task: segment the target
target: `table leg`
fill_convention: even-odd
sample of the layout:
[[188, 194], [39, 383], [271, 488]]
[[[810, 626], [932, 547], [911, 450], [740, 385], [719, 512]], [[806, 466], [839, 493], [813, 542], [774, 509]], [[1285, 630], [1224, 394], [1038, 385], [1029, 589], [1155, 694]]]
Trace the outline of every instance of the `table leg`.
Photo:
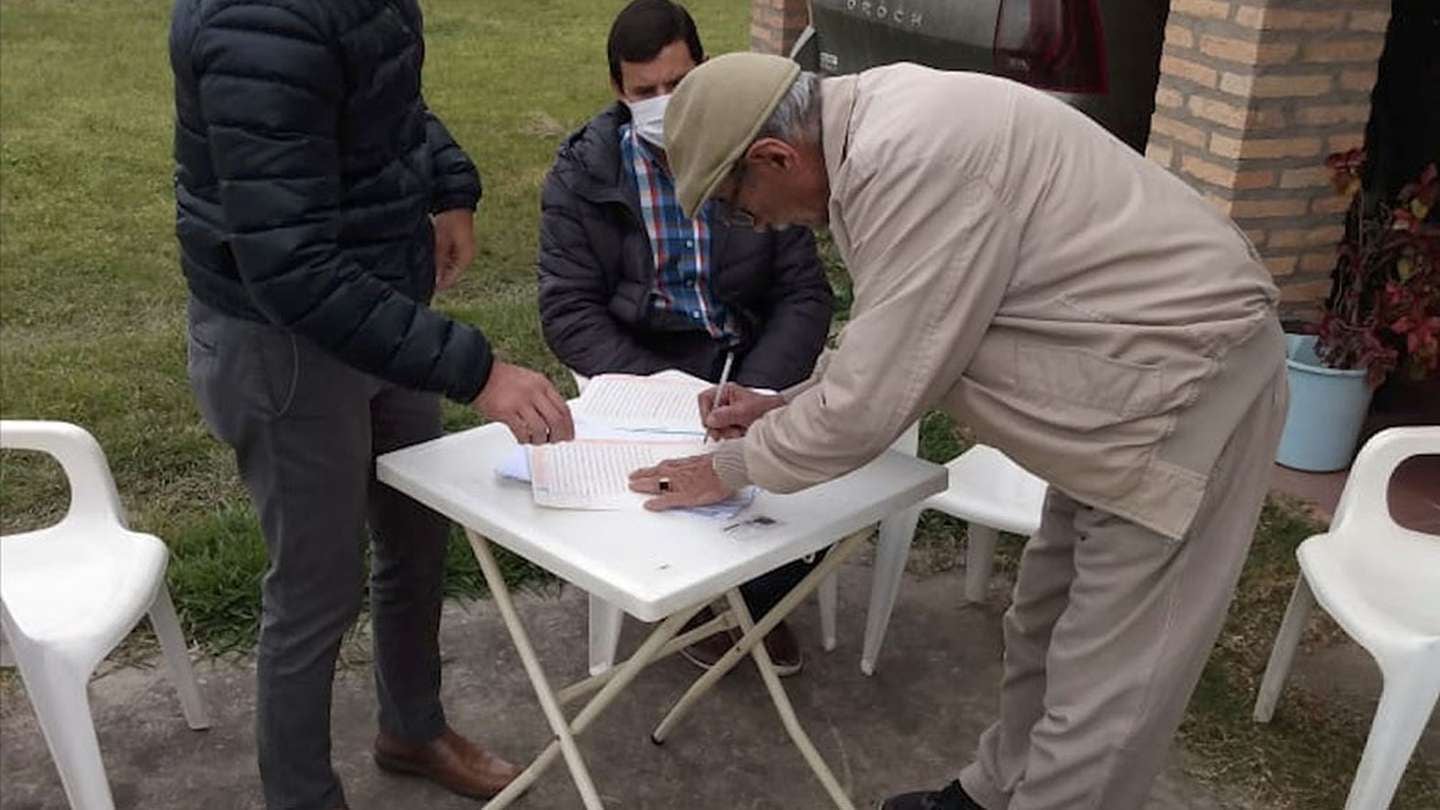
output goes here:
[[696, 680], [670, 711], [652, 734], [652, 742], [662, 743], [670, 731], [696, 701], [746, 656], [750, 650], [799, 604], [813, 592], [824, 579], [836, 571], [841, 564], [856, 551], [871, 534], [871, 530], [867, 528], [851, 535], [838, 543], [822, 561], [700, 678]]
[[[676, 653], [685, 647], [714, 634], [738, 626], [729, 610], [725, 611], [703, 625], [676, 636], [663, 645], [647, 663], [647, 665]], [[598, 690], [615, 677], [618, 670], [614, 668], [572, 684], [559, 690], [557, 696], [562, 705], [569, 703], [588, 693]]]
[[[532, 785], [557, 756], [564, 753], [568, 765], [572, 762], [569, 749], [575, 748], [573, 737], [583, 732], [588, 726], [641, 671], [658, 657], [660, 652], [668, 647], [681, 627], [703, 607], [703, 603], [675, 613], [663, 620], [627, 661], [597, 678], [588, 679], [581, 684], [594, 682], [601, 689], [567, 725], [558, 705], [561, 701], [550, 688], [511, 602], [498, 568], [483, 537], [467, 531], [478, 559], [514, 638], [544, 709], [548, 701], [555, 706], [555, 715], [559, 717], [559, 727], [551, 720], [556, 737], [515, 780], [486, 804], [483, 810], [502, 810]], [[716, 624], [710, 633], [727, 625], [717, 620], [686, 634], [686, 638], [696, 636], [699, 631]], [[571, 764], [578, 787], [581, 773], [588, 783], [589, 777], [582, 760], [578, 774]], [[597, 794], [594, 807], [601, 808]], [[500, 605], [502, 591], [505, 601]], [[552, 714], [546, 710], [547, 721]]]
[[[537, 695], [543, 712], [557, 738], [556, 743], [562, 751], [587, 810], [603, 810], [603, 806], [554, 693], [541, 666], [526, 632], [519, 619], [502, 574], [485, 538], [481, 535], [467, 529], [466, 534], [495, 602], [508, 629]], [[533, 776], [523, 785], [517, 786], [521, 779], [515, 781], [485, 806], [491, 810], [498, 810], [506, 806], [534, 780]]]
[[[842, 810], [855, 810], [854, 806], [814, 746], [798, 720], [764, 644], [753, 645], [750, 652], [756, 663], [766, 687], [789, 735], [838, 808]], [[751, 616], [738, 589], [732, 589], [727, 595], [732, 611], [736, 616], [743, 631], [749, 632], [754, 626]]]
[[[603, 674], [605, 681], [599, 693], [585, 705], [570, 724], [571, 734], [579, 734], [603, 711], [635, 676], [658, 657], [656, 653], [671, 639], [682, 625], [701, 608], [697, 606], [668, 617], [646, 640], [632, 657], [619, 667]], [[554, 760], [562, 750], [560, 740], [551, 742], [513, 782], [487, 804], [483, 810], [498, 810], [523, 793]]]

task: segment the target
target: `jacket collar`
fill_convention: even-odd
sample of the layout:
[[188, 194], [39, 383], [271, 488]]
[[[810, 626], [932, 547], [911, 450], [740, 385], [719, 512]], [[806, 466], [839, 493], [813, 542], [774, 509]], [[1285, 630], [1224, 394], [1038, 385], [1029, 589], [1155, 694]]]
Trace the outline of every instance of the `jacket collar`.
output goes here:
[[824, 79], [821, 86], [821, 107], [822, 145], [830, 189], [829, 212], [829, 229], [842, 255], [849, 256], [850, 242], [843, 220], [842, 201], [838, 194], [840, 172], [846, 160], [857, 92], [856, 88], [858, 76], [851, 75]]
[[[611, 203], [624, 205], [631, 211], [637, 223], [643, 222], [638, 192], [630, 181], [623, 165], [619, 129], [631, 120], [629, 110], [623, 103], [615, 102], [597, 115], [569, 137], [558, 152], [556, 171], [561, 180], [573, 193], [595, 204]], [[711, 232], [711, 256], [719, 256], [731, 229], [719, 221], [714, 221]]]
[[833, 184], [846, 157], [853, 111], [856, 98], [857, 75], [823, 79], [821, 97], [822, 145], [825, 156], [827, 174]]
[[638, 216], [640, 208], [637, 192], [627, 180], [622, 163], [619, 129], [630, 121], [630, 112], [623, 103], [615, 102], [597, 115], [569, 137], [558, 153], [557, 166], [564, 183], [576, 194], [594, 203], [614, 202], [628, 205]]

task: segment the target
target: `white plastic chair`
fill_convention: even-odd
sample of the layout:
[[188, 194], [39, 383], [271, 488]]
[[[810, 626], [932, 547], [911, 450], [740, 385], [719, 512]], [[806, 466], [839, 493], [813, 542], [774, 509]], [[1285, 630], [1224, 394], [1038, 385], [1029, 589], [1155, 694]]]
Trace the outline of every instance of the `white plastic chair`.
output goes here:
[[[944, 465], [949, 469], [948, 489], [928, 499], [919, 506], [892, 516], [881, 523], [861, 661], [862, 673], [872, 676], [896, 599], [920, 513], [928, 509], [939, 511], [968, 522], [965, 597], [969, 602], [983, 602], [993, 567], [994, 553], [1000, 530], [1029, 537], [1039, 528], [1047, 483], [1020, 467], [995, 448], [977, 444]], [[918, 434], [906, 433], [911, 445], [902, 449], [915, 453]]]
[[0, 421], [0, 448], [45, 452], [62, 464], [71, 492], [69, 511], [60, 522], [45, 529], [0, 537], [0, 626], [10, 646], [73, 810], [112, 810], [113, 804], [89, 707], [87, 683], [96, 666], [148, 612], [174, 681], [188, 725], [197, 730], [210, 726], [164, 577], [168, 556], [166, 546], [155, 537], [126, 529], [121, 504], [101, 447], [87, 431], [64, 422]]
[[1440, 694], [1440, 536], [1410, 530], [1396, 524], [1390, 516], [1387, 494], [1391, 476], [1402, 461], [1416, 455], [1440, 454], [1440, 427], [1395, 428], [1376, 434], [1357, 455], [1329, 531], [1307, 539], [1296, 549], [1301, 571], [1260, 687], [1253, 718], [1260, 723], [1270, 721], [1310, 613], [1317, 602], [1354, 639], [1375, 658], [1383, 675], [1383, 690], [1345, 810], [1377, 810], [1388, 806]]

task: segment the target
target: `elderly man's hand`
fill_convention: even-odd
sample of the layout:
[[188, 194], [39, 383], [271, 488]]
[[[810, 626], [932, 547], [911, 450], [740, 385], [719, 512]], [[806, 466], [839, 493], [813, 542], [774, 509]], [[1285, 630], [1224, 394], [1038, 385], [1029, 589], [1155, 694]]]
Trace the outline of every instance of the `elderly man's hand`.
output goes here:
[[699, 405], [702, 420], [707, 429], [708, 437], [715, 440], [737, 438], [744, 436], [750, 426], [768, 411], [786, 404], [784, 398], [779, 395], [761, 394], [741, 386], [727, 383], [724, 388], [724, 397], [719, 397], [720, 389], [715, 386], [699, 394]]
[[711, 455], [707, 454], [685, 458], [668, 460], [655, 466], [634, 471], [630, 476], [630, 488], [635, 492], [658, 495], [644, 503], [646, 509], [653, 511], [710, 505], [730, 498], [735, 492], [721, 482], [713, 468]]

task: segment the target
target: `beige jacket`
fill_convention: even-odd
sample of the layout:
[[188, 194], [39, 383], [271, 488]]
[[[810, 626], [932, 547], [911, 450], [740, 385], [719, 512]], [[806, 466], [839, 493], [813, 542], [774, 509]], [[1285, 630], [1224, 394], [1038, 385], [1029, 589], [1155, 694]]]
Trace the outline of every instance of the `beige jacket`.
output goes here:
[[1178, 540], [1198, 510], [1215, 458], [1248, 404], [1283, 367], [1283, 339], [1276, 316], [1277, 291], [1246, 237], [1192, 189], [1060, 101], [1009, 80], [899, 64], [822, 82], [823, 145], [830, 184], [830, 228], [854, 281], [854, 313], [837, 350], [827, 354], [810, 380], [786, 393], [791, 403], [759, 420], [744, 437], [717, 450], [715, 468], [733, 486], [749, 481], [773, 491], [790, 492], [842, 475], [876, 457], [927, 409], [942, 408], [1022, 465], [1071, 496]]

